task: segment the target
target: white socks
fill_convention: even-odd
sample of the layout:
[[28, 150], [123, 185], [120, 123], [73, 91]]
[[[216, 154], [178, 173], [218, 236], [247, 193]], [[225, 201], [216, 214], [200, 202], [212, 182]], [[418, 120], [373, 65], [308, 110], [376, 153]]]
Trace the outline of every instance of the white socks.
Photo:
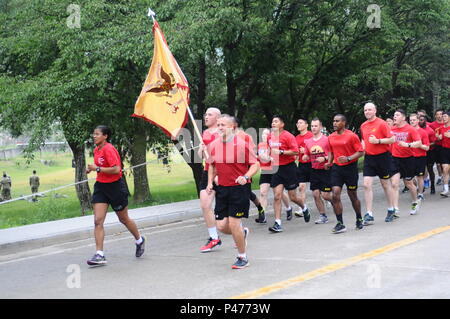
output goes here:
[[217, 240], [218, 238], [217, 228], [215, 227], [210, 227], [212, 228], [208, 228], [208, 232], [210, 237], [214, 240]]
[[96, 254], [100, 255], [100, 256], [104, 257], [104, 252], [99, 250], [95, 252], [97, 253]]
[[143, 239], [141, 235], [139, 239], [135, 241], [137, 245], [141, 244], [143, 241]]
[[281, 219], [275, 219], [275, 222], [279, 225], [281, 226]]

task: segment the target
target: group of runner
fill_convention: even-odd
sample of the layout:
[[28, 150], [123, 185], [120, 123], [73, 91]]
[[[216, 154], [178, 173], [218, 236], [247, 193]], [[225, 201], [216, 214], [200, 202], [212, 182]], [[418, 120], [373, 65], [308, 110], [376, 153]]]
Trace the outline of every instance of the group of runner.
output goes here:
[[[286, 207], [286, 219], [291, 221], [293, 213], [288, 200], [299, 206], [300, 210], [293, 214], [298, 217], [303, 217], [307, 224], [312, 216], [306, 204], [306, 183], [309, 183], [319, 215], [316, 225], [328, 223], [324, 200], [330, 202], [338, 222], [332, 230], [335, 234], [345, 232], [341, 194], [344, 183], [355, 214], [357, 230], [374, 223], [373, 206], [373, 179], [379, 177], [387, 202], [387, 214], [384, 222], [391, 222], [399, 217], [399, 185], [402, 178], [411, 195], [411, 216], [418, 213], [427, 179], [431, 188], [431, 194], [435, 193], [434, 173], [433, 168], [435, 163], [444, 188], [440, 196], [449, 197], [448, 185], [450, 162], [450, 112], [435, 111], [435, 122], [428, 122], [423, 111], [409, 115], [409, 125], [405, 111], [398, 108], [391, 119], [384, 120], [378, 117], [375, 103], [366, 103], [363, 108], [366, 120], [360, 127], [361, 140], [355, 133], [348, 129], [346, 115], [336, 114], [333, 119], [333, 133], [327, 137], [323, 132], [322, 122], [316, 117], [309, 122], [301, 117], [296, 123], [299, 134], [295, 136], [285, 130], [285, 120], [279, 114], [273, 117], [270, 129], [263, 129], [262, 140], [256, 147], [251, 137], [238, 127], [238, 122], [233, 116], [222, 114], [218, 108], [209, 108], [204, 115], [205, 129], [199, 152], [206, 162], [200, 187], [200, 201], [209, 236], [207, 243], [201, 247], [201, 252], [208, 252], [222, 244], [218, 232], [232, 235], [238, 251], [237, 261], [231, 267], [239, 270], [249, 265], [246, 253], [246, 245], [249, 229], [242, 225], [242, 218], [248, 218], [251, 199], [258, 208], [258, 216], [255, 221], [261, 224], [267, 223], [266, 212], [268, 204], [268, 192], [271, 187], [274, 195], [273, 204], [275, 219], [269, 231], [275, 233], [282, 232], [282, 201]], [[363, 180], [366, 213], [362, 216], [361, 202], [358, 197], [358, 159], [364, 155]], [[251, 178], [260, 171], [260, 199], [251, 190]], [[215, 198], [215, 209], [211, 205]]]
[[[286, 207], [286, 220], [292, 220], [293, 212], [289, 200], [301, 208], [293, 214], [309, 223], [311, 215], [306, 203], [306, 183], [309, 183], [319, 215], [316, 225], [328, 223], [324, 201], [330, 202], [338, 221], [332, 231], [337, 234], [347, 231], [343, 220], [342, 189], [345, 183], [356, 218], [356, 230], [374, 222], [372, 179], [379, 177], [387, 202], [386, 222], [391, 222], [399, 216], [399, 185], [402, 178], [412, 198], [410, 214], [415, 215], [419, 210], [428, 174], [431, 193], [435, 193], [434, 172], [433, 168], [436, 163], [443, 190], [440, 195], [449, 197], [448, 185], [450, 162], [450, 112], [436, 111], [434, 122], [428, 123], [424, 112], [409, 114], [409, 125], [404, 110], [396, 110], [392, 119], [383, 120], [377, 116], [377, 107], [372, 103], [366, 103], [363, 110], [367, 120], [360, 127], [361, 140], [356, 134], [347, 129], [347, 120], [344, 114], [336, 114], [333, 119], [333, 133], [327, 137], [323, 132], [322, 122], [316, 117], [309, 122], [303, 118], [297, 120], [299, 134], [295, 136], [285, 130], [285, 120], [279, 114], [273, 117], [270, 129], [263, 129], [261, 142], [256, 146], [251, 136], [240, 129], [236, 118], [220, 112], [218, 108], [209, 108], [204, 115], [204, 121], [207, 128], [203, 133], [203, 140], [199, 148], [199, 155], [205, 159], [205, 167], [200, 185], [200, 203], [209, 236], [207, 243], [201, 247], [201, 252], [208, 252], [222, 244], [218, 232], [232, 235], [238, 254], [232, 269], [240, 269], [249, 266], [246, 249], [249, 229], [242, 225], [242, 218], [248, 218], [251, 200], [258, 209], [257, 223], [263, 224], [267, 223], [268, 192], [271, 187], [275, 196], [273, 204], [275, 219], [269, 231], [275, 233], [282, 232], [282, 201]], [[136, 224], [128, 215], [128, 192], [122, 176], [121, 160], [117, 151], [109, 141], [113, 132], [106, 126], [99, 126], [92, 132], [95, 145], [94, 163], [87, 166], [86, 173], [95, 171], [97, 175], [92, 201], [94, 209], [96, 252], [87, 262], [90, 266], [106, 265], [107, 261], [103, 250], [104, 238], [104, 223], [108, 207], [112, 207], [119, 219], [135, 238], [136, 258], [144, 254], [146, 238], [139, 232]], [[359, 175], [358, 170], [358, 159], [364, 155], [363, 179], [366, 213], [362, 217], [361, 204], [357, 192]], [[260, 171], [260, 199], [251, 191], [251, 178]], [[215, 209], [211, 208], [215, 198]]]

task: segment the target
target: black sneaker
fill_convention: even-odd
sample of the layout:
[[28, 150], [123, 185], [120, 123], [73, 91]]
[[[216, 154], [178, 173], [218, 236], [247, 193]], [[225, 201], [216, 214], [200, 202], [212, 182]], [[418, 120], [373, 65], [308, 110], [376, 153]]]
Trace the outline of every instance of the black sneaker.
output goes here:
[[248, 259], [243, 258], [239, 257], [238, 256], [236, 262], [232, 265], [232, 269], [241, 269], [249, 266], [249, 262]]
[[409, 191], [409, 189], [405, 186], [403, 190], [402, 189], [402, 193], [405, 193]]
[[334, 228], [333, 228], [332, 232], [335, 234], [342, 233], [346, 231], [346, 229], [345, 225], [339, 222], [338, 222]]
[[142, 237], [142, 243], [140, 244], [136, 244], [136, 251], [135, 256], [137, 257], [141, 257], [143, 254], [145, 250], [145, 241], [146, 241], [144, 236], [140, 236]]
[[92, 258], [87, 261], [87, 264], [91, 266], [95, 266], [106, 265], [107, 263], [105, 256], [101, 256], [100, 254], [95, 254]]
[[309, 211], [308, 207], [303, 213], [305, 222], [308, 223], [310, 220], [311, 216], [309, 212]]
[[358, 218], [356, 221], [356, 229], [359, 230], [363, 229], [363, 220], [362, 218]]
[[286, 218], [289, 222], [292, 218], [292, 208], [288, 209], [290, 210], [286, 210], [287, 218]]
[[258, 223], [262, 224], [266, 224], [267, 222], [265, 214], [265, 212], [263, 209], [262, 211], [258, 213], [258, 218], [255, 219], [255, 222]]
[[278, 232], [282, 232], [283, 230], [281, 226], [282, 225], [279, 225], [276, 221], [272, 227], [269, 227], [269, 231], [277, 233]]

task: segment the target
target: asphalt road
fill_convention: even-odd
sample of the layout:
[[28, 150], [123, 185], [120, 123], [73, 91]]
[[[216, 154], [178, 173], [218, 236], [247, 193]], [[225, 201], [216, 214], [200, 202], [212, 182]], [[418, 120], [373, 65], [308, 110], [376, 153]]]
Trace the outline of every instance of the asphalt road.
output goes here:
[[[301, 218], [294, 217], [292, 221], [283, 221], [284, 233], [270, 234], [267, 228], [273, 224], [273, 214], [269, 212], [269, 223], [265, 225], [255, 224], [253, 215], [243, 223], [250, 228], [248, 247], [249, 267], [242, 270], [232, 270], [231, 266], [235, 260], [236, 252], [231, 236], [222, 235], [223, 244], [217, 250], [203, 254], [198, 251], [208, 237], [203, 221], [198, 218], [168, 225], [143, 229], [148, 241], [145, 254], [141, 259], [134, 258], [134, 241], [130, 234], [125, 231], [106, 238], [105, 249], [108, 265], [103, 267], [89, 268], [85, 261], [95, 253], [94, 239], [70, 242], [30, 251], [19, 251], [12, 255], [0, 256], [0, 298], [160, 298], [179, 299], [247, 297], [254, 298], [422, 298], [450, 298], [450, 255], [448, 249], [450, 238], [450, 216], [450, 200], [427, 194], [418, 215], [409, 216], [409, 194], [401, 194], [400, 218], [392, 223], [384, 223], [385, 204], [382, 193], [379, 188], [376, 192], [375, 224], [360, 230], [354, 230], [355, 216], [344, 193], [344, 221], [347, 227], [347, 233], [334, 235], [330, 232], [336, 222], [332, 209], [328, 209], [329, 223], [324, 225], [314, 225], [318, 212], [313, 208], [313, 216], [308, 224]], [[363, 193], [361, 189], [358, 196], [363, 200]]]

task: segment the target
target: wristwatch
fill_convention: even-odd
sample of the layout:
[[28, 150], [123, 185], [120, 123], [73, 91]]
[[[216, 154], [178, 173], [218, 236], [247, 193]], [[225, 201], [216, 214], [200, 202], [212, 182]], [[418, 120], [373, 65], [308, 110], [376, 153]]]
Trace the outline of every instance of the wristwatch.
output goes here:
[[250, 178], [250, 177], [245, 175], [246, 176], [242, 176], [248, 181]]
[[351, 161], [351, 157], [347, 157], [347, 161], [350, 162]]
[[280, 154], [283, 155], [284, 154], [284, 150], [280, 150]]
[[96, 171], [98, 174], [101, 170], [101, 168], [100, 167], [96, 167]]

